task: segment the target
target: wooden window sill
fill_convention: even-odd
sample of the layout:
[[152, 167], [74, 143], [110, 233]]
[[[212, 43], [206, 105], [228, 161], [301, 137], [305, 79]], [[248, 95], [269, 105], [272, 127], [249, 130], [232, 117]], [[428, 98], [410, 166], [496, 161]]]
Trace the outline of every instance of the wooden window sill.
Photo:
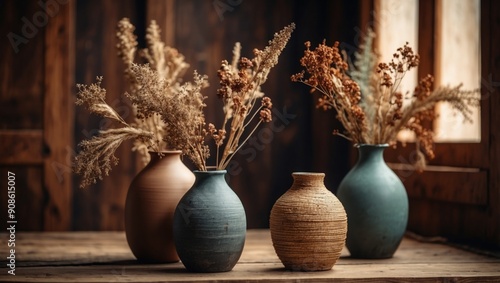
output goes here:
[[[406, 237], [393, 258], [381, 260], [370, 260], [352, 259], [348, 257], [348, 251], [344, 249], [342, 256], [332, 270], [323, 272], [293, 272], [285, 270], [275, 253], [271, 242], [269, 230], [249, 230], [244, 251], [238, 263], [232, 272], [205, 274], [187, 272], [181, 262], [170, 264], [140, 264], [136, 262], [127, 245], [124, 232], [17, 232], [16, 237], [16, 276], [9, 275], [4, 265], [1, 270], [0, 281], [17, 282], [176, 282], [247, 282], [251, 281], [274, 282], [416, 282], [500, 282], [500, 259], [472, 253], [446, 245], [434, 243], [423, 243]], [[1, 250], [6, 252], [7, 242], [7, 235], [2, 232], [0, 242]], [[3, 263], [6, 253], [2, 252]]]

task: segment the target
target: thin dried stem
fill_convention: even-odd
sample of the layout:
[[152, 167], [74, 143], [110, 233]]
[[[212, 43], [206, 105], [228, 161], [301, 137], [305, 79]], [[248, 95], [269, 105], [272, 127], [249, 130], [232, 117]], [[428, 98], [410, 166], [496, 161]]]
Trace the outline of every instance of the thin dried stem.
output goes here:
[[[230, 64], [227, 60], [222, 61], [221, 67], [218, 72], [221, 87], [216, 92], [223, 102], [223, 111], [225, 116], [221, 127], [218, 131], [225, 135], [215, 134], [217, 131], [213, 125], [209, 130], [217, 146], [217, 152], [216, 165], [217, 169], [225, 169], [234, 155], [255, 131], [258, 126], [263, 122], [269, 122], [272, 118], [271, 111], [272, 103], [269, 97], [263, 97], [260, 87], [264, 84], [270, 71], [278, 62], [278, 58], [282, 51], [285, 47], [295, 27], [293, 23], [274, 35], [274, 37], [263, 50], [254, 49], [253, 53], [255, 57], [251, 60], [241, 56], [241, 45], [236, 43], [233, 50], [233, 57]], [[251, 125], [258, 115], [259, 120], [247, 136], [245, 136], [246, 128]], [[262, 104], [255, 110], [256, 105], [260, 98]], [[222, 154], [219, 158], [220, 150], [223, 144]], [[230, 134], [225, 141], [226, 132]]]

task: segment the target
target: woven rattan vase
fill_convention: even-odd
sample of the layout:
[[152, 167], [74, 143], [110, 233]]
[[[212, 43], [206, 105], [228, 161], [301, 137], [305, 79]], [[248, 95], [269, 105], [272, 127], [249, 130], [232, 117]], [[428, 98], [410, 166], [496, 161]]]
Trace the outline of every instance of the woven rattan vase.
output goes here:
[[273, 245], [278, 256], [286, 269], [298, 271], [317, 271], [330, 270], [339, 258], [345, 243], [347, 230], [347, 218], [343, 205], [324, 185], [324, 173], [311, 173], [297, 172], [292, 174], [294, 181], [292, 187], [276, 201], [272, 209], [270, 217], [270, 228]]

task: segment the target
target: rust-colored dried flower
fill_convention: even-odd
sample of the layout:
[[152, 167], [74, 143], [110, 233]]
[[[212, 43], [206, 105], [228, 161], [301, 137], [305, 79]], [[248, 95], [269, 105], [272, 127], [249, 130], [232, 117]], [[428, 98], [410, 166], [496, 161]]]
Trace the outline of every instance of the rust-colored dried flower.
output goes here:
[[262, 107], [270, 109], [272, 108], [272, 102], [270, 98], [268, 97], [263, 97], [261, 103]]
[[415, 132], [418, 152], [417, 168], [421, 170], [425, 164], [425, 158], [434, 159], [433, 144], [433, 130], [425, 126], [435, 118], [434, 107], [439, 102], [448, 102], [456, 110], [461, 113], [466, 121], [471, 121], [471, 107], [478, 107], [478, 90], [467, 91], [461, 90], [461, 85], [454, 87], [441, 87], [432, 89], [433, 77], [429, 74], [421, 80], [412, 94], [407, 97], [410, 101], [404, 106], [404, 95], [399, 91], [398, 86], [406, 73], [419, 65], [420, 58], [407, 43], [402, 47], [398, 48], [390, 62], [377, 62], [377, 58], [372, 48], [373, 39], [376, 35], [370, 30], [367, 34], [359, 52], [355, 54], [356, 58], [354, 65], [349, 67], [338, 48], [338, 41], [331, 47], [327, 46], [324, 41], [311, 51], [311, 42], [305, 42], [306, 49], [300, 62], [304, 70], [290, 77], [292, 81], [301, 82], [311, 87], [311, 92], [317, 91], [321, 93], [318, 99], [317, 107], [324, 110], [335, 109], [337, 113], [337, 118], [343, 125], [345, 129], [344, 133], [334, 129], [333, 134], [345, 137], [357, 144], [387, 144], [395, 146], [397, 141], [397, 135], [403, 128]]
[[[338, 41], [332, 46], [327, 46], [325, 40], [313, 50], [310, 50], [310, 42], [305, 43], [306, 49], [303, 56], [300, 61], [306, 71], [291, 76], [292, 81], [301, 82], [311, 87], [311, 92], [318, 91], [320, 92], [316, 107], [324, 110], [335, 109], [337, 113], [337, 117], [346, 128], [348, 132], [353, 132], [363, 133], [367, 126], [365, 124], [365, 113], [356, 105], [360, 102], [361, 96], [360, 86], [346, 74], [348, 68], [348, 64], [340, 53]], [[357, 143], [361, 141], [363, 137], [359, 135], [352, 135], [352, 139]], [[305, 72], [310, 76], [305, 79]]]
[[271, 122], [272, 120], [272, 114], [270, 109], [268, 108], [262, 108], [264, 109], [260, 110], [260, 120], [263, 122]]

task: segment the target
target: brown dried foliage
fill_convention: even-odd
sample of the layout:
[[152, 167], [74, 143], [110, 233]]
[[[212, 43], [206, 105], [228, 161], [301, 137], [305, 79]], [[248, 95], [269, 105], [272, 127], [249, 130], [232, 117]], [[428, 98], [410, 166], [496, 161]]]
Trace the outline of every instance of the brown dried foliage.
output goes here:
[[105, 101], [106, 90], [100, 87], [102, 78], [98, 76], [98, 82], [90, 85], [78, 85], [77, 105], [85, 104], [90, 112], [119, 122], [122, 127], [100, 130], [98, 135], [80, 143], [80, 151], [74, 160], [74, 171], [83, 175], [81, 186], [85, 187], [108, 175], [112, 165], [119, 161], [113, 154], [123, 141], [130, 139], [134, 139], [134, 149], [140, 151], [146, 163], [148, 160], [150, 151], [160, 152], [166, 150], [180, 150], [194, 161], [197, 166], [204, 167], [204, 163], [208, 155], [208, 147], [203, 144], [204, 137], [198, 136], [198, 129], [205, 126], [203, 111], [205, 106], [204, 97], [200, 91], [208, 85], [205, 76], [198, 75], [195, 70], [193, 81], [182, 83], [181, 77], [189, 65], [184, 62], [184, 56], [174, 49], [164, 45], [160, 38], [160, 31], [154, 20], [149, 27], [146, 36], [149, 47], [141, 51], [148, 64], [138, 64], [134, 63], [137, 47], [136, 37], [133, 33], [135, 28], [126, 18], [119, 21], [117, 34], [118, 44], [118, 55], [124, 63], [124, 73], [129, 82], [130, 90], [124, 95], [130, 99], [134, 107], [135, 121], [129, 124], [111, 107]]
[[[206, 77], [194, 72], [193, 81], [183, 83], [181, 77], [189, 66], [184, 60], [184, 56], [175, 49], [167, 46], [160, 40], [160, 30], [154, 20], [148, 28], [146, 38], [149, 46], [138, 53], [149, 63], [145, 64], [134, 63], [137, 50], [137, 43], [133, 25], [125, 18], [118, 23], [117, 40], [118, 55], [124, 63], [124, 73], [129, 82], [129, 90], [125, 95], [134, 105], [135, 122], [129, 124], [111, 107], [105, 101], [106, 90], [100, 86], [103, 77], [98, 77], [98, 82], [90, 85], [79, 85], [77, 105], [85, 104], [90, 112], [117, 121], [122, 127], [102, 130], [96, 136], [80, 143], [81, 150], [74, 160], [74, 171], [84, 176], [80, 187], [88, 186], [105, 176], [118, 161], [114, 153], [124, 140], [134, 139], [134, 149], [142, 153], [146, 163], [149, 157], [148, 151], [180, 150], [201, 170], [207, 171], [206, 161], [210, 154], [209, 149], [205, 142], [207, 135], [213, 139], [217, 148], [217, 169], [225, 169], [232, 157], [261, 123], [272, 121], [272, 103], [269, 97], [263, 97], [260, 87], [266, 80], [270, 69], [276, 65], [280, 54], [288, 41], [294, 28], [294, 23], [280, 31], [263, 51], [254, 49], [255, 56], [252, 60], [240, 57], [241, 46], [237, 43], [233, 52], [233, 60], [231, 65], [224, 60], [218, 74], [221, 86], [217, 93], [223, 102], [224, 121], [222, 127], [218, 129], [211, 123], [206, 125], [203, 111], [206, 106], [204, 102], [205, 98], [201, 93], [202, 89], [208, 86]], [[245, 133], [245, 129], [252, 124], [250, 133]], [[219, 160], [219, 150], [222, 146], [224, 149]], [[260, 105], [253, 107], [260, 98]], [[253, 124], [254, 118], [259, 120]], [[244, 140], [239, 142], [245, 134]]]
[[[320, 95], [317, 102], [317, 107], [326, 110], [334, 108], [337, 114], [337, 119], [343, 124], [345, 131], [334, 130], [334, 134], [342, 136], [352, 141], [356, 144], [389, 144], [395, 146], [397, 141], [397, 135], [403, 128], [415, 132], [419, 159], [416, 164], [417, 169], [422, 170], [425, 165], [425, 159], [434, 159], [433, 142], [433, 129], [427, 127], [427, 122], [435, 119], [434, 109], [438, 102], [447, 102], [464, 117], [464, 121], [471, 121], [472, 108], [479, 105], [478, 90], [463, 90], [461, 86], [432, 88], [433, 78], [430, 74], [423, 78], [413, 92], [403, 95], [398, 88], [406, 73], [419, 65], [419, 55], [414, 53], [408, 43], [398, 49], [389, 63], [376, 63], [377, 56], [372, 50], [372, 44], [375, 34], [369, 31], [353, 66], [349, 66], [338, 47], [340, 43], [336, 42], [330, 48], [324, 41], [312, 51], [310, 42], [305, 42], [306, 48], [300, 62], [305, 70], [291, 77], [292, 81], [301, 82], [311, 87], [311, 92], [319, 91]], [[403, 99], [408, 99], [409, 103], [403, 107]]]
[[[264, 84], [270, 71], [278, 62], [279, 56], [286, 45], [295, 27], [293, 22], [274, 35], [274, 37], [263, 50], [253, 49], [254, 58], [250, 59], [240, 56], [241, 45], [236, 42], [233, 52], [233, 56], [231, 64], [224, 59], [218, 72], [218, 76], [220, 80], [220, 87], [217, 92], [218, 97], [223, 101], [224, 120], [222, 126], [217, 130], [212, 123], [209, 129], [210, 135], [214, 139], [217, 149], [216, 169], [225, 169], [234, 155], [255, 131], [261, 123], [270, 122], [272, 118], [271, 110], [272, 104], [270, 97], [263, 97], [261, 90], [261, 85]], [[220, 151], [228, 132], [228, 136], [221, 154]], [[258, 121], [252, 125], [252, 121], [258, 116]], [[246, 127], [251, 127], [249, 133], [245, 132]], [[260, 105], [257, 104], [258, 99], [262, 99]]]

